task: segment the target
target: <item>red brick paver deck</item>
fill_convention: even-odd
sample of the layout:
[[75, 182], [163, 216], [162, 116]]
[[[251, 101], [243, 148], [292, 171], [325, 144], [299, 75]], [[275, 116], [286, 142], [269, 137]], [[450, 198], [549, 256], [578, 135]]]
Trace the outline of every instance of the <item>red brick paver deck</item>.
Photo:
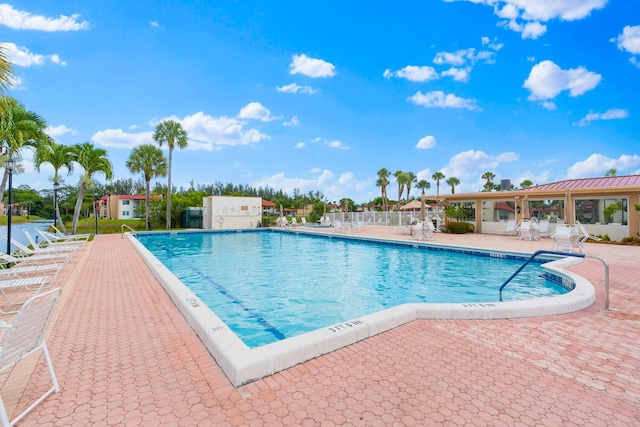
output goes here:
[[[611, 311], [603, 311], [602, 265], [593, 259], [572, 269], [591, 280], [599, 290], [596, 305], [574, 314], [532, 319], [481, 321], [418, 320], [239, 388], [234, 389], [128, 242], [119, 236], [100, 235], [90, 243], [60, 278], [64, 300], [47, 341], [62, 390], [43, 401], [20, 425], [29, 426], [108, 425], [322, 426], [349, 425], [357, 426], [464, 425], [624, 426], [640, 425], [640, 248], [594, 245], [594, 249], [611, 264]], [[514, 238], [490, 236], [468, 236], [458, 244], [525, 250], [550, 247], [550, 242], [515, 242]], [[48, 382], [41, 360], [28, 383], [18, 408], [24, 407]], [[439, 235], [436, 239], [456, 244], [456, 237]], [[7, 401], [15, 391], [2, 388], [2, 396]]]

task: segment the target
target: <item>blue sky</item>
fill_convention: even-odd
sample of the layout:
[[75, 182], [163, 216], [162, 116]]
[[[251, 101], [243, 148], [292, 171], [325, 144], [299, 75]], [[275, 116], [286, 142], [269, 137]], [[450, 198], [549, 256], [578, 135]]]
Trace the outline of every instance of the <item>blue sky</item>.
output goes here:
[[[50, 135], [63, 145], [89, 141], [108, 150], [116, 178], [130, 178], [124, 163], [134, 146], [151, 142], [155, 125], [167, 117], [181, 122], [191, 138], [187, 149], [174, 151], [173, 184], [179, 186], [217, 182], [268, 186], [289, 192], [322, 191], [330, 202], [345, 197], [364, 203], [379, 195], [375, 173], [380, 169], [411, 171], [432, 183], [435, 170], [460, 180], [456, 193], [480, 191], [486, 170], [517, 185], [527, 178], [537, 184], [572, 178], [601, 176], [614, 167], [620, 176], [640, 172], [640, 0], [438, 0], [401, 2], [183, 1], [114, 0], [106, 2], [29, 0], [0, 4], [0, 38], [16, 66], [17, 79], [10, 94], [47, 120]], [[39, 189], [51, 187], [52, 170], [33, 171], [30, 153], [24, 153], [24, 173], [14, 177], [15, 185], [26, 184]], [[77, 184], [78, 173], [64, 178], [67, 184]], [[393, 180], [388, 195], [395, 200], [397, 191]], [[441, 194], [451, 190], [441, 182]]]

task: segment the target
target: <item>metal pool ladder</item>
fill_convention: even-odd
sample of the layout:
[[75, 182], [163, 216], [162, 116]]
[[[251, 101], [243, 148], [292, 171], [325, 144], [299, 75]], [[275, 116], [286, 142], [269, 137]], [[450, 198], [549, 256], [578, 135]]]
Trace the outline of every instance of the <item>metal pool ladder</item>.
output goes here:
[[535, 258], [539, 255], [546, 254], [561, 256], [569, 256], [583, 258], [591, 258], [600, 260], [604, 266], [604, 271], [605, 275], [604, 280], [604, 286], [605, 300], [604, 309], [608, 311], [610, 302], [609, 297], [609, 267], [605, 260], [598, 256], [586, 254], [578, 254], [545, 250], [539, 250], [533, 254], [502, 284], [499, 290], [499, 300], [502, 301], [502, 292], [504, 287]]
[[124, 236], [125, 228], [129, 229], [131, 233], [135, 236], [136, 235], [136, 231], [132, 228], [126, 224], [122, 224], [121, 228], [122, 238], [124, 238]]

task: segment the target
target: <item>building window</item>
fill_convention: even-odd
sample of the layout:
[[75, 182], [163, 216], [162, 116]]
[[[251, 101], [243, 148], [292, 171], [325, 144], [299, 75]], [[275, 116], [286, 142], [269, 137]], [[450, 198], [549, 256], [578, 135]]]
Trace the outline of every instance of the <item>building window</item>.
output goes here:
[[130, 216], [130, 211], [122, 211], [122, 216]]
[[123, 200], [122, 203], [122, 205], [130, 205], [130, 200]]
[[628, 198], [619, 198], [617, 199], [575, 199], [575, 212], [576, 220], [584, 224], [601, 224], [624, 225], [628, 224]]

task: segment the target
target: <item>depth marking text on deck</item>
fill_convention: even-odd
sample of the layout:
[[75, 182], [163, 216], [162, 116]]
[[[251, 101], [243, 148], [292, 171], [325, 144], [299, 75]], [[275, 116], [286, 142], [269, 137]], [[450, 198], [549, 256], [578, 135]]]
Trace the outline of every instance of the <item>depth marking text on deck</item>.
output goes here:
[[353, 320], [355, 321], [347, 322], [330, 327], [327, 329], [331, 332], [338, 332], [352, 327], [357, 325], [362, 324], [362, 322], [358, 320]]

